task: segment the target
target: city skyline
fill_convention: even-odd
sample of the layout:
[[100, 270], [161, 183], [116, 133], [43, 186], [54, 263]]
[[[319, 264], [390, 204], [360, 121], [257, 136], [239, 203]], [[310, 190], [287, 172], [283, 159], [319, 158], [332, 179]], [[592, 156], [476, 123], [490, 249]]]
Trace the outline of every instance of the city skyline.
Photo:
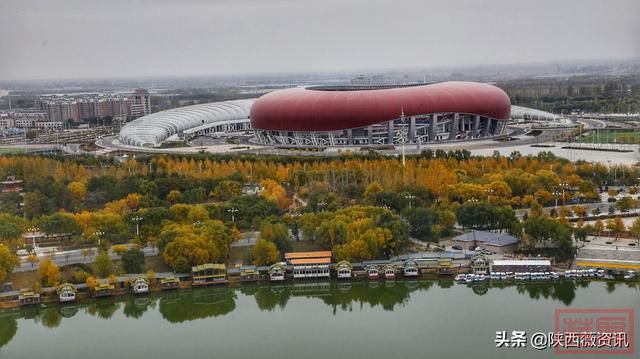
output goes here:
[[10, 1], [4, 3], [0, 18], [0, 30], [7, 35], [0, 38], [0, 80], [219, 75], [361, 70], [386, 68], [488, 65], [636, 58], [640, 56], [640, 44], [637, 40], [640, 27], [634, 16], [640, 12], [640, 3], [631, 0], [605, 1], [541, 1], [530, 3], [495, 0], [479, 2], [463, 0], [450, 2], [386, 1], [326, 1], [322, 2], [277, 0], [269, 1], [224, 1], [210, 2], [192, 0], [175, 4], [169, 1], [115, 1], [110, 3], [66, 1], [53, 7], [47, 2], [38, 0]]

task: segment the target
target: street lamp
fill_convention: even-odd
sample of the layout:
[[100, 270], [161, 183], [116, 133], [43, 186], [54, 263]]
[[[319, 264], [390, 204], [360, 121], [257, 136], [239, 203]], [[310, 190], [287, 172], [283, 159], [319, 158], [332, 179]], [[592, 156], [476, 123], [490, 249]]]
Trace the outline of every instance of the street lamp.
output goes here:
[[232, 222], [233, 224], [235, 221], [235, 212], [236, 214], [239, 210], [237, 208], [233, 207], [227, 210], [230, 214], [231, 212]]
[[102, 231], [98, 230], [92, 234], [98, 238], [98, 248], [102, 247], [101, 246], [101, 235], [102, 237], [105, 233]]
[[322, 213], [323, 211], [324, 206], [327, 204], [327, 203], [323, 201], [320, 202], [319, 203], [318, 201], [317, 206], [320, 207]]
[[562, 195], [563, 199], [564, 197], [564, 196], [563, 192], [556, 191], [553, 193], [555, 197], [555, 206], [556, 212], [558, 209], [558, 196]]
[[137, 216], [134, 217], [130, 219], [136, 223], [136, 236], [140, 237], [139, 236], [139, 222], [143, 220], [143, 217]]
[[[562, 199], [563, 207], [565, 204], [565, 188], [568, 187], [568, 183], [564, 182], [562, 182], [558, 185], [561, 186], [562, 194]], [[557, 205], [556, 206], [557, 208]]]
[[405, 199], [408, 199], [409, 201], [409, 209], [413, 208], [412, 207], [412, 200], [416, 197], [413, 195], [405, 195]]
[[490, 202], [490, 196], [495, 192], [494, 189], [490, 188], [486, 188], [488, 189], [485, 189], [485, 193], [487, 193], [487, 202], [491, 203]]
[[197, 221], [193, 222], [193, 224], [196, 228], [197, 227], [201, 224], [201, 221], [199, 220], [195, 220]]
[[40, 231], [41, 230], [37, 227], [33, 226], [27, 229], [27, 230], [32, 233], [32, 244], [34, 252], [36, 248], [36, 242], [35, 237], [36, 237], [35, 233]]

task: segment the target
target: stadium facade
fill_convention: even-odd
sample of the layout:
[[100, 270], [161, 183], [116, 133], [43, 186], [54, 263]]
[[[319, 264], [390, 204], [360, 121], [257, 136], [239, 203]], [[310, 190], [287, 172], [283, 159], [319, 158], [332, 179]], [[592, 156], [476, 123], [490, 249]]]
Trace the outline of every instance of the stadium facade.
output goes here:
[[389, 145], [405, 143], [433, 143], [438, 141], [471, 139], [501, 135], [510, 117], [511, 105], [508, 95], [502, 90], [492, 85], [469, 82], [444, 82], [433, 84], [394, 86], [340, 86], [336, 87], [322, 86], [277, 90], [260, 97], [251, 108], [251, 124], [257, 141], [261, 144], [295, 146], [348, 146]]
[[184, 107], [153, 113], [130, 122], [121, 129], [119, 139], [122, 144], [140, 147], [157, 147], [169, 138], [187, 135], [208, 135], [214, 133], [242, 132], [250, 129], [249, 115], [251, 106], [256, 99], [239, 100], [209, 103]]

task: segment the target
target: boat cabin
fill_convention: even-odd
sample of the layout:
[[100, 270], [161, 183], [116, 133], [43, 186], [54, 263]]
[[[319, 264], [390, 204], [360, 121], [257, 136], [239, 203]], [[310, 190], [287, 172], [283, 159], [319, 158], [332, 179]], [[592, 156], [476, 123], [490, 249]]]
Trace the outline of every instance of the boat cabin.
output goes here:
[[76, 300], [76, 295], [77, 291], [76, 287], [72, 284], [68, 283], [64, 283], [59, 286], [56, 290], [60, 302], [71, 302]]
[[268, 271], [268, 275], [269, 281], [275, 282], [280, 281], [284, 281], [285, 277], [286, 269], [285, 265], [282, 263], [276, 263], [271, 266]]
[[228, 283], [226, 275], [226, 268], [224, 264], [206, 263], [208, 264], [204, 264], [192, 267], [192, 286], [198, 286], [214, 284], [224, 284]]
[[377, 267], [378, 266], [370, 266], [366, 268], [367, 276], [369, 280], [378, 280], [379, 278], [379, 271]]
[[419, 274], [419, 270], [416, 263], [411, 261], [406, 263], [405, 264], [403, 268], [403, 276], [406, 277], [417, 277]]
[[287, 263], [293, 266], [293, 279], [316, 278], [329, 278], [330, 276], [329, 264], [331, 263], [331, 251], [315, 251], [311, 252], [289, 252], [285, 253], [285, 259]]
[[179, 288], [179, 286], [180, 282], [178, 278], [171, 276], [173, 277], [170, 277], [164, 278], [160, 280], [160, 284], [161, 290], [170, 290]]
[[352, 277], [352, 272], [353, 268], [351, 263], [347, 261], [344, 260], [339, 262], [335, 265], [336, 277], [339, 279], [351, 279]]
[[97, 297], [102, 297], [113, 296], [115, 292], [115, 287], [113, 284], [105, 283], [99, 283], [94, 289], [94, 296]]
[[259, 277], [259, 273], [256, 266], [243, 266], [241, 267], [240, 268], [240, 280], [243, 282], [253, 282], [258, 281]]
[[487, 257], [481, 254], [477, 254], [479, 255], [474, 255], [471, 259], [471, 263], [470, 263], [472, 270], [474, 274], [486, 274], [489, 272], [490, 262]]
[[136, 277], [131, 284], [131, 289], [133, 294], [141, 294], [148, 293], [149, 291], [149, 283], [146, 277]]
[[19, 299], [19, 305], [22, 306], [32, 305], [39, 304], [41, 299], [39, 293], [36, 293], [32, 291], [21, 291], [21, 292], [18, 299]]
[[385, 280], [391, 280], [395, 279], [395, 267], [391, 264], [387, 265], [386, 264], [383, 268], [384, 276]]
[[451, 258], [440, 258], [438, 261], [436, 270], [439, 275], [451, 275], [453, 271], [454, 267], [453, 262]]

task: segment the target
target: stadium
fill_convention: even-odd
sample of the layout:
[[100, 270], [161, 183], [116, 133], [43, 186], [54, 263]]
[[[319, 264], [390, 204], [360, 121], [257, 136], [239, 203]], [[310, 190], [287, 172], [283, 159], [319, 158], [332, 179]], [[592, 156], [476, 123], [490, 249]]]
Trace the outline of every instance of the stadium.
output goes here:
[[251, 108], [251, 124], [258, 143], [274, 145], [317, 146], [386, 145], [405, 143], [430, 143], [438, 141], [487, 137], [501, 134], [510, 118], [511, 103], [507, 94], [499, 88], [490, 85], [470, 82], [446, 82], [437, 84], [375, 87], [368, 86], [326, 87], [321, 86], [274, 91], [259, 98]]
[[250, 142], [261, 145], [295, 147], [384, 146], [400, 144], [431, 144], [443, 142], [495, 137], [504, 134], [507, 122], [514, 118], [534, 118], [551, 121], [559, 116], [544, 112], [511, 105], [508, 95], [497, 87], [487, 84], [471, 82], [443, 82], [431, 84], [364, 86], [317, 86], [293, 88], [273, 91], [256, 99], [226, 101], [189, 106], [159, 112], [139, 118], [125, 125], [118, 136], [118, 143], [129, 146], [151, 148], [161, 146], [163, 142], [188, 140], [201, 136], [219, 137], [241, 135], [252, 129], [254, 135]]

